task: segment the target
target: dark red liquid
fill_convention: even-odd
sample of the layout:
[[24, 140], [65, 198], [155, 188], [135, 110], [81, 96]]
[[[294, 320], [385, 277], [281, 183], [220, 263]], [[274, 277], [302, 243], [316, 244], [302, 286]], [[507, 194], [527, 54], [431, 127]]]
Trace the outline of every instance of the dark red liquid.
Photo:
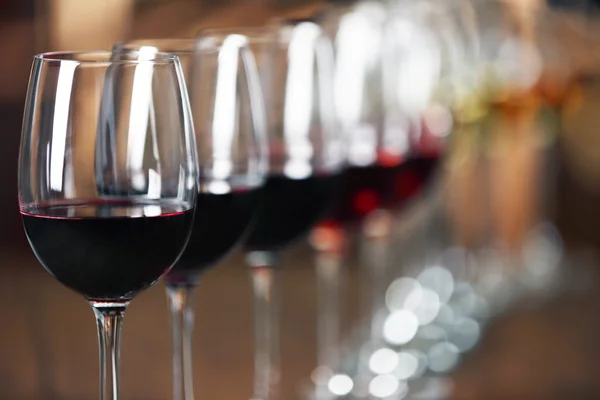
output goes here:
[[436, 167], [438, 159], [437, 157], [420, 157], [409, 159], [405, 162], [397, 166], [370, 165], [365, 167], [351, 166], [346, 168], [343, 174], [339, 192], [336, 197], [332, 211], [326, 217], [341, 223], [356, 223], [361, 221], [365, 216], [378, 209], [394, 210], [400, 208], [409, 200], [417, 194], [428, 181]]
[[174, 264], [186, 245], [193, 220], [193, 211], [157, 204], [115, 203], [111, 202], [91, 205], [70, 204], [37, 208], [22, 213], [23, 224], [31, 246], [42, 265], [62, 283], [92, 300], [107, 301], [132, 298], [136, 293], [152, 285]]
[[183, 254], [166, 278], [168, 284], [186, 283], [196, 274], [209, 267], [213, 266], [229, 254], [241, 240], [248, 231], [253, 221], [260, 195], [260, 189], [236, 191], [221, 195], [206, 193], [199, 194], [197, 200], [195, 218], [189, 242]]
[[281, 176], [272, 176], [267, 179], [258, 209], [256, 224], [253, 228], [246, 242], [247, 250], [273, 251], [278, 250], [288, 245], [308, 232], [314, 223], [322, 216], [330, 202], [338, 184], [339, 176], [313, 176], [306, 179], [296, 180]]

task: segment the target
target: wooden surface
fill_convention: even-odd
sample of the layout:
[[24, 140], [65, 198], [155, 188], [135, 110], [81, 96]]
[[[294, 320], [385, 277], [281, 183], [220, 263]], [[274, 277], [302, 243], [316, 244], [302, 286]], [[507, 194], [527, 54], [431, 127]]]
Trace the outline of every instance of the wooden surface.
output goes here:
[[533, 310], [524, 307], [513, 314], [497, 321], [490, 327], [478, 349], [468, 357], [455, 373], [455, 388], [454, 399], [525, 400], [533, 399], [546, 400], [562, 399], [593, 400], [600, 398], [600, 364], [598, 360], [600, 353], [600, 295], [589, 293], [585, 295], [575, 295], [550, 302], [542, 307]]
[[[454, 399], [524, 399], [600, 399], [600, 367], [597, 361], [600, 354], [600, 291], [593, 290], [585, 293], [577, 293], [540, 305], [519, 305], [509, 314], [493, 322], [485, 333], [480, 346], [466, 358], [455, 373]], [[60, 285], [40, 267], [32, 256], [25, 254], [17, 257], [3, 257], [3, 266], [0, 270], [0, 307], [3, 318], [0, 334], [0, 399], [53, 400], [96, 399], [98, 381], [96, 333], [92, 312], [84, 300]], [[247, 399], [251, 396], [252, 374], [252, 304], [248, 276], [239, 257], [234, 257], [227, 263], [207, 273], [201, 281], [196, 298], [196, 324], [194, 354], [197, 399]], [[159, 284], [134, 300], [125, 318], [122, 348], [122, 400], [171, 399], [170, 342], [164, 287]], [[282, 270], [284, 301], [282, 328], [283, 399], [297, 399], [299, 386], [309, 375], [315, 363], [315, 285], [306, 249], [298, 248], [286, 257]], [[344, 321], [355, 321], [356, 277], [351, 268]]]

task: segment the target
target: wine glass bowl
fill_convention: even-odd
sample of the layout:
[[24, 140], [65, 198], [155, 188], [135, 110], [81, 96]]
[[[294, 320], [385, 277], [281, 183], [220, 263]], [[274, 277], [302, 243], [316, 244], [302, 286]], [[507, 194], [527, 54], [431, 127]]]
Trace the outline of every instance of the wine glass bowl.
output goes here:
[[[20, 160], [19, 197], [26, 233], [36, 254], [46, 269], [60, 281], [91, 299], [128, 300], [137, 292], [151, 285], [173, 265], [187, 242], [193, 214], [196, 162], [187, 152], [193, 140], [190, 127], [186, 125], [186, 101], [180, 91], [179, 72], [176, 58], [166, 54], [154, 54], [149, 62], [138, 59], [138, 54], [114, 60], [113, 53], [50, 53], [35, 57], [24, 126]], [[162, 81], [160, 98], [142, 99], [136, 96], [144, 89], [151, 94], [152, 81]]]
[[[384, 318], [378, 332], [382, 340], [374, 346], [364, 339], [353, 343], [342, 375], [356, 385], [351, 398], [385, 397], [378, 390], [379, 384], [393, 374], [391, 397], [422, 397], [421, 390], [428, 386], [449, 389], [444, 383], [462, 359], [478, 342], [489, 319], [523, 296], [537, 300], [554, 293], [563, 274], [558, 273], [562, 246], [560, 235], [552, 220], [556, 211], [546, 200], [552, 197], [554, 174], [548, 166], [561, 150], [556, 141], [573, 62], [556, 29], [556, 16], [543, 9], [516, 2], [473, 0], [442, 3], [432, 2], [437, 16], [420, 19], [408, 5], [402, 4], [405, 14], [394, 15], [392, 22], [406, 34], [407, 22], [416, 23], [437, 43], [441, 65], [437, 90], [431, 91], [433, 103], [445, 106], [451, 129], [448, 150], [434, 190], [398, 220], [392, 252], [397, 280], [386, 282], [387, 302], [376, 309]], [[392, 358], [401, 370], [400, 360], [415, 367], [408, 375], [403, 371], [387, 369]], [[412, 51], [423, 52], [418, 40], [411, 40], [407, 45], [417, 45]], [[447, 398], [448, 392], [424, 397]], [[361, 394], [358, 385], [366, 381]], [[420, 2], [418, 7], [427, 6], [427, 2]], [[396, 34], [391, 41], [402, 37]]]
[[259, 188], [263, 183], [267, 165], [267, 152], [265, 135], [264, 106], [253, 56], [242, 35], [231, 35], [222, 38], [221, 42], [191, 39], [149, 39], [114, 45], [115, 50], [127, 52], [148, 48], [176, 54], [183, 61], [194, 124], [201, 179], [197, 201], [197, 212], [191, 237], [185, 252], [166, 279], [168, 284], [193, 284], [200, 272], [216, 264], [234, 250], [250, 227], [257, 204]]

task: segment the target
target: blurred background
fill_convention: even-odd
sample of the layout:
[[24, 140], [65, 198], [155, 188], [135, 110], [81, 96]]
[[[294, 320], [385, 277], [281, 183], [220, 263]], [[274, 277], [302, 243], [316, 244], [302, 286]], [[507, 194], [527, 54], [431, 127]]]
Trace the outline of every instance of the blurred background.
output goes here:
[[[444, 395], [434, 392], [419, 399], [600, 399], [600, 290], [598, 283], [600, 232], [600, 83], [597, 79], [600, 61], [592, 55], [565, 107], [550, 120], [556, 133], [541, 147], [534, 136], [515, 133], [492, 142], [486, 151], [456, 152], [425, 197], [417, 199], [397, 222], [400, 229], [396, 236], [398, 258], [409, 260], [391, 274], [389, 296], [402, 296], [398, 289], [424, 280], [409, 270], [415, 250], [438, 246], [439, 253], [462, 257], [460, 274], [454, 271], [455, 293], [459, 292], [459, 277], [470, 284], [460, 288], [485, 293], [482, 310], [471, 312], [462, 327], [464, 351], [455, 340], [452, 349], [431, 345], [437, 334], [431, 328], [418, 334], [437, 353], [429, 351], [431, 376], [444, 376]], [[42, 269], [29, 248], [20, 221], [17, 198], [17, 160], [22, 114], [32, 56], [40, 51], [108, 48], [116, 41], [143, 38], [188, 36], [204, 28], [260, 25], [274, 17], [310, 17], [326, 5], [323, 1], [281, 0], [185, 0], [0, 0], [0, 116], [3, 126], [3, 141], [0, 147], [0, 261], [0, 310], [3, 320], [0, 331], [0, 399], [93, 399], [97, 391], [97, 345], [91, 311], [85, 301], [59, 284]], [[248, 399], [252, 384], [252, 317], [250, 281], [241, 256], [234, 256], [223, 265], [208, 272], [201, 282], [196, 299], [196, 326], [194, 356], [197, 398]], [[134, 299], [125, 323], [122, 349], [122, 397], [134, 400], [168, 399], [171, 395], [170, 338], [164, 290], [160, 284]], [[299, 398], [301, 383], [309, 379], [316, 364], [315, 346], [316, 293], [312, 256], [303, 242], [287, 252], [283, 262], [282, 399]], [[358, 319], [360, 282], [355, 256], [348, 261], [341, 319], [344, 336], [350, 337]], [[591, 13], [593, 1], [563, 0], [548, 3], [555, 10]], [[504, 245], [492, 247], [485, 244], [486, 229], [480, 229], [489, 219]], [[511, 248], [525, 243], [519, 263], [494, 253], [503, 248], [512, 256]], [[593, 36], [595, 25], [581, 16], [568, 21], [582, 25]], [[447, 225], [452, 225], [462, 247], [447, 242]], [[503, 263], [524, 266], [519, 274], [501, 272]], [[585, 42], [575, 49], [583, 54], [595, 53], [598, 49]], [[456, 143], [457, 148], [473, 148], [467, 139]], [[399, 280], [412, 274], [416, 280]], [[358, 346], [349, 339], [350, 350]]]

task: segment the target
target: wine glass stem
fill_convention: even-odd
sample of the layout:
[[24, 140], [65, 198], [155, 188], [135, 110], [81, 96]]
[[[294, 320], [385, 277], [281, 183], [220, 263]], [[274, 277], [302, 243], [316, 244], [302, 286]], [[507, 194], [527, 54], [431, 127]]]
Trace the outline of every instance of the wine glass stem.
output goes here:
[[392, 215], [386, 211], [379, 210], [370, 215], [366, 218], [362, 228], [361, 243], [361, 265], [363, 272], [364, 279], [363, 290], [363, 310], [364, 316], [370, 327], [369, 337], [373, 341], [378, 341], [382, 336], [383, 322], [380, 315], [381, 311], [385, 309], [385, 297], [387, 280], [388, 264], [388, 253], [391, 237], [391, 229]]
[[173, 380], [173, 400], [194, 400], [193, 366], [192, 357], [192, 334], [194, 322], [194, 312], [192, 303], [195, 285], [169, 285], [167, 288], [167, 295], [171, 316], [172, 324]]
[[387, 273], [388, 267], [387, 252], [389, 248], [389, 241], [385, 239], [376, 239], [368, 238], [366, 242], [367, 250], [367, 254], [370, 262], [362, 264], [367, 268], [370, 275], [369, 283], [371, 292], [367, 298], [371, 298], [368, 308], [371, 324], [371, 340], [377, 341], [382, 338], [383, 332], [383, 322], [380, 314], [382, 310], [385, 310], [385, 298], [387, 287]]
[[276, 398], [276, 389], [279, 379], [279, 309], [280, 303], [278, 290], [279, 286], [277, 279], [278, 273], [272, 263], [260, 266], [251, 265], [251, 274], [254, 296], [255, 349], [254, 362], [254, 399], [269, 400]]
[[118, 400], [119, 396], [119, 386], [118, 382], [119, 368], [119, 355], [120, 337], [123, 317], [127, 304], [119, 304], [111, 303], [110, 305], [92, 302], [92, 306], [96, 317], [98, 331], [99, 345], [100, 373], [100, 400]]
[[333, 369], [338, 366], [340, 330], [340, 284], [342, 260], [343, 256], [341, 252], [317, 252], [316, 259], [317, 299], [317, 349], [318, 365], [327, 367]]

